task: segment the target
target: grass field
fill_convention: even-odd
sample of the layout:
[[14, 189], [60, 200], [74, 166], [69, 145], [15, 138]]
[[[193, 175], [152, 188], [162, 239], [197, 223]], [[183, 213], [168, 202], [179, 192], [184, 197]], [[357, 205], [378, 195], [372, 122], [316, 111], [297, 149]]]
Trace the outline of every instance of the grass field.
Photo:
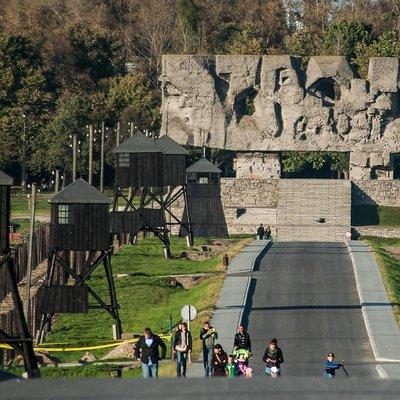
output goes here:
[[[177, 258], [180, 251], [186, 250], [185, 239], [173, 237], [171, 241], [174, 259], [164, 260], [163, 251], [158, 239], [153, 238], [143, 239], [135, 246], [126, 246], [113, 257], [113, 274], [129, 274], [131, 275], [115, 279], [118, 300], [121, 307], [120, 314], [124, 332], [141, 333], [145, 327], [149, 326], [157, 333], [167, 333], [169, 328], [169, 317], [171, 313], [174, 326], [181, 320], [180, 311], [183, 305], [192, 304], [197, 308], [199, 315], [191, 325], [194, 344], [193, 354], [196, 358], [200, 351], [199, 333], [203, 322], [211, 318], [224, 278], [221, 255], [202, 261], [193, 261]], [[81, 346], [112, 338], [111, 327], [113, 320], [105, 311], [92, 310], [87, 314], [66, 314], [58, 316], [51, 333], [47, 338], [47, 343], [69, 343]], [[193, 273], [212, 273], [191, 289], [170, 286], [170, 279], [161, 276]], [[99, 365], [90, 372], [83, 372], [84, 366], [67, 372], [63, 369], [46, 368], [48, 376], [82, 376], [87, 373], [102, 377], [105, 372]], [[103, 274], [99, 271], [90, 279], [90, 285], [105, 298], [107, 294], [107, 285]], [[72, 352], [54, 353], [62, 362], [76, 361], [83, 356], [83, 352]], [[230, 249], [230, 254], [234, 254], [252, 239], [237, 235]], [[174, 373], [174, 365], [172, 361], [160, 365], [160, 376], [169, 376]], [[111, 349], [92, 351], [98, 360]], [[208, 239], [196, 239], [196, 246], [204, 245], [212, 241]], [[56, 373], [60, 369], [60, 375]]]
[[364, 238], [373, 249], [378, 262], [382, 277], [391, 302], [394, 304], [394, 310], [398, 324], [400, 325], [400, 239], [383, 238], [377, 237], [366, 237]]
[[[12, 194], [11, 201], [11, 208], [12, 218], [21, 218], [30, 216], [29, 201], [28, 195], [20, 192]], [[43, 194], [37, 193], [36, 210], [36, 214], [39, 216], [50, 216], [50, 206], [48, 200], [55, 194], [51, 193], [47, 193]]]
[[353, 206], [351, 213], [351, 222], [352, 226], [356, 226], [373, 225], [384, 227], [395, 227], [400, 226], [400, 207], [393, 207], [369, 205], [361, 205], [359, 206]]

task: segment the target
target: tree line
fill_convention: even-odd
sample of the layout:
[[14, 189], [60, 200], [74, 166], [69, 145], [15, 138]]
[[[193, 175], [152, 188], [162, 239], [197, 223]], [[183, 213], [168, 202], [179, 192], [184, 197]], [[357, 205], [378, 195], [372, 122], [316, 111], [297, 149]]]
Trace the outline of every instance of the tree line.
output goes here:
[[[143, 130], [158, 131], [160, 127], [160, 93], [158, 81], [161, 67], [161, 56], [165, 53], [236, 54], [296, 54], [305, 57], [320, 54], [345, 55], [362, 77], [366, 77], [370, 56], [400, 56], [400, 3], [396, 0], [34, 0], [26, 1], [0, 0], [0, 166], [18, 165], [22, 171], [22, 178], [47, 175], [57, 167], [61, 167], [68, 177], [71, 173], [71, 134], [79, 135], [81, 154], [80, 171], [85, 172], [88, 124], [99, 126], [103, 120], [109, 129], [106, 142], [106, 162], [111, 165], [113, 161], [112, 149], [115, 144], [115, 125], [120, 121], [122, 135], [128, 135], [128, 121]], [[333, 168], [342, 168], [345, 163], [331, 155], [324, 157], [309, 153], [294, 158], [286, 153], [283, 166], [289, 173], [301, 169], [308, 163], [318, 167], [331, 160]], [[220, 162], [227, 155], [219, 150], [216, 154]]]

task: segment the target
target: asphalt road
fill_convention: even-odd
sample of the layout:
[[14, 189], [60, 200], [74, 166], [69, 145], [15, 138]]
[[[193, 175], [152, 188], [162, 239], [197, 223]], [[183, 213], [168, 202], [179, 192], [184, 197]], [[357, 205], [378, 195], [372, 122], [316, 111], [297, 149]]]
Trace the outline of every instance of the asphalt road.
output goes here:
[[[261, 358], [268, 340], [274, 337], [278, 339], [278, 344], [283, 351], [285, 361], [282, 367], [282, 373], [288, 377], [303, 376], [320, 377], [323, 371], [322, 361], [328, 352], [334, 352], [338, 361], [344, 360], [349, 374], [354, 377], [377, 377], [372, 351], [364, 323], [351, 262], [345, 243], [300, 243], [278, 242], [273, 244], [260, 263], [258, 271], [253, 272], [249, 300], [245, 314], [252, 340], [253, 354], [252, 364], [256, 376], [263, 373], [263, 363]], [[337, 378], [344, 377], [343, 371], [338, 371]]]

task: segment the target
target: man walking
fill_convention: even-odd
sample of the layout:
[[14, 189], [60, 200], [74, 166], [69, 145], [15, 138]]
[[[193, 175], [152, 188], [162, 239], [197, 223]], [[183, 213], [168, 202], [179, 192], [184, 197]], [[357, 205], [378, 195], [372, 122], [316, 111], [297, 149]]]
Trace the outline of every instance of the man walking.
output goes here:
[[239, 349], [244, 349], [248, 351], [251, 355], [251, 343], [250, 336], [243, 325], [240, 325], [239, 328], [238, 332], [235, 334], [234, 339], [234, 351], [238, 350]]
[[213, 354], [213, 350], [215, 343], [216, 339], [218, 339], [218, 334], [216, 330], [211, 326], [209, 322], [205, 322], [200, 332], [200, 338], [202, 341], [202, 345], [203, 359], [205, 374], [206, 377], [210, 377], [212, 373], [212, 362], [211, 362]]
[[260, 240], [264, 239], [265, 231], [265, 230], [262, 223], [261, 223], [257, 230], [257, 239]]
[[[162, 339], [158, 336], [153, 333], [150, 328], [145, 328], [144, 335], [140, 337], [135, 347], [134, 353], [136, 358], [140, 358], [143, 378], [158, 378], [158, 361], [166, 357], [166, 346]], [[161, 358], [159, 352], [159, 348], [161, 348]]]

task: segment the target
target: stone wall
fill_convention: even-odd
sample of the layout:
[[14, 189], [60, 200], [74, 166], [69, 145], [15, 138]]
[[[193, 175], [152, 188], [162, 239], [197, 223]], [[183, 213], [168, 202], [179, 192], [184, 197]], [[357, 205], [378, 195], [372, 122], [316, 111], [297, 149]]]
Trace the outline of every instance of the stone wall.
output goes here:
[[[279, 195], [283, 199], [288, 194], [288, 189], [279, 192], [279, 184], [284, 184], [298, 188], [299, 202], [302, 197], [302, 182], [306, 183], [311, 180], [262, 179], [253, 179], [221, 178], [221, 197], [229, 233], [254, 233], [261, 222], [270, 226], [275, 236], [278, 224], [277, 220], [278, 200]], [[371, 205], [375, 204], [400, 207], [400, 181], [378, 181], [353, 181], [351, 185], [352, 195], [352, 205]], [[348, 181], [320, 180], [320, 184], [334, 187], [339, 183], [349, 183]], [[183, 211], [183, 200], [174, 204], [174, 212], [180, 216]], [[339, 229], [337, 235], [342, 235], [344, 231]], [[326, 204], [334, 200], [325, 198]], [[176, 233], [180, 230], [175, 227], [172, 232]], [[322, 202], [321, 196], [313, 196], [317, 198]], [[320, 209], [325, 207], [321, 202]], [[348, 209], [348, 219], [351, 213]], [[305, 203], [305, 207], [312, 207]], [[336, 193], [333, 189], [332, 196]], [[318, 216], [322, 215], [319, 211]]]
[[256, 152], [254, 153], [237, 153], [234, 159], [233, 169], [236, 171], [236, 178], [259, 179], [279, 179], [281, 176], [281, 166], [279, 153], [264, 153]]
[[[162, 132], [167, 133], [181, 144], [244, 151], [266, 151], [301, 150], [346, 151], [364, 153], [392, 153], [400, 151], [399, 58], [392, 57], [370, 58], [367, 81], [358, 78], [345, 58], [338, 56], [312, 56], [303, 70], [301, 58], [288, 55], [222, 55], [210, 56], [188, 55], [164, 55], [162, 61], [161, 85], [162, 89]], [[356, 173], [360, 178], [368, 175], [362, 165], [355, 161]]]
[[349, 180], [310, 179], [280, 179], [278, 186], [277, 229], [277, 238], [281, 241], [343, 241], [346, 237], [346, 233], [350, 232], [351, 220], [351, 184]]
[[279, 180], [275, 179], [256, 179], [252, 180], [248, 179], [224, 178], [221, 181], [221, 197], [229, 233], [255, 233], [260, 223], [270, 226], [273, 234], [276, 234], [276, 217], [278, 197], [278, 192], [277, 188]]
[[352, 180], [352, 205], [372, 205], [393, 206], [400, 207], [400, 180], [384, 181], [386, 180], [372, 180], [368, 181], [362, 180], [356, 181]]
[[354, 228], [353, 229], [353, 235], [355, 234], [365, 236], [373, 236], [391, 238], [400, 238], [400, 228], [385, 228], [370, 226], [359, 226]]

